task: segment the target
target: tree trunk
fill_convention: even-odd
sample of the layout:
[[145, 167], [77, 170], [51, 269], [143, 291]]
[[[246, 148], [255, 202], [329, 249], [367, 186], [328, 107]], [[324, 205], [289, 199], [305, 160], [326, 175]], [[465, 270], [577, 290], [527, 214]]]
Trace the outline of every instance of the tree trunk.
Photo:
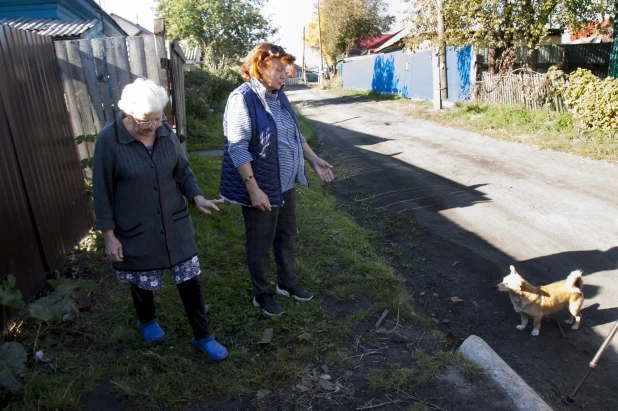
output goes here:
[[537, 69], [538, 53], [538, 49], [528, 49], [528, 52], [526, 58], [526, 66], [529, 70], [536, 71]]
[[561, 46], [562, 48], [562, 53], [561, 57], [560, 68], [564, 73], [568, 73], [569, 64], [568, 63], [568, 48], [565, 46]]
[[495, 69], [496, 61], [495, 57], [496, 53], [496, 48], [492, 47], [488, 49], [488, 60], [487, 58], [488, 64], [488, 70], [490, 74], [495, 74]]

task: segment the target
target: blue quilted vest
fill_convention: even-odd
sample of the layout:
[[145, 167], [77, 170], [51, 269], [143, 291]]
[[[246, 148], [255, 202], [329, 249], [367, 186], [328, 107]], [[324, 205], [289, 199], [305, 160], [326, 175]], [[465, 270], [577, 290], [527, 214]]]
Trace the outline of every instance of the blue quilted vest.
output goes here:
[[[262, 191], [268, 196], [271, 206], [280, 206], [284, 204], [281, 186], [278, 153], [278, 140], [276, 126], [274, 119], [267, 111], [260, 97], [253, 91], [249, 82], [245, 82], [234, 91], [242, 94], [249, 112], [252, 126], [252, 134], [248, 149], [253, 159], [251, 163], [254, 177]], [[251, 200], [247, 189], [229, 153], [229, 140], [225, 135], [225, 141], [220, 184], [220, 195], [228, 201], [251, 207]], [[282, 108], [288, 109], [298, 128], [297, 121], [292, 107], [289, 101], [281, 90], [279, 96]], [[303, 164], [301, 168], [301, 182], [307, 185]]]

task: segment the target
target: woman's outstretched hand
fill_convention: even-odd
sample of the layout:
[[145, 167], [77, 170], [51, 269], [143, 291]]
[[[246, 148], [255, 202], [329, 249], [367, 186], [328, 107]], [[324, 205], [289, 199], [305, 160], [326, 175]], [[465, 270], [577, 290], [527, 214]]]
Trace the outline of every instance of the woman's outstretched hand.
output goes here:
[[197, 195], [194, 199], [195, 204], [198, 209], [205, 214], [211, 214], [210, 208], [215, 209], [213, 210], [220, 211], [216, 204], [222, 204], [226, 201], [222, 198], [218, 199], [210, 200], [205, 199], [202, 195]]
[[333, 181], [334, 177], [332, 170], [334, 167], [324, 160], [318, 157], [313, 162], [312, 166], [315, 171], [321, 179], [321, 180], [325, 182], [329, 182]]

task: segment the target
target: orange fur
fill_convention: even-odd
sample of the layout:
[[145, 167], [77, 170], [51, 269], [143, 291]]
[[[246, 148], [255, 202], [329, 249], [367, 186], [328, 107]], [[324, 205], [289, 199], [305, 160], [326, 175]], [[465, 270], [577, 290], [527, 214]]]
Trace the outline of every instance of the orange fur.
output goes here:
[[572, 329], [578, 330], [581, 319], [580, 311], [584, 301], [582, 272], [578, 270], [572, 272], [565, 280], [542, 286], [534, 287], [520, 276], [512, 264], [510, 267], [511, 273], [505, 277], [497, 286], [500, 291], [508, 292], [516, 312], [520, 313], [522, 323], [516, 328], [524, 331], [528, 322], [528, 316], [533, 317], [534, 323], [533, 336], [538, 336], [542, 317], [567, 307], [571, 315], [570, 320], [564, 321], [568, 324], [573, 324]]

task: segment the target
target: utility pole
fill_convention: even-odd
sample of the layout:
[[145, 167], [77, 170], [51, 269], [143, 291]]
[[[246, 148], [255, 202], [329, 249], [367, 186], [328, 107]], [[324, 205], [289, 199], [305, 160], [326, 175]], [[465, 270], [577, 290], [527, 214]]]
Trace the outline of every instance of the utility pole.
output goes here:
[[305, 25], [303, 28], [303, 45], [302, 64], [302, 74], [304, 83], [306, 84], [306, 77], [305, 58]]
[[323, 57], [322, 50], [321, 31], [320, 10], [320, 0], [318, 0], [318, 30], [319, 38], [320, 60], [320, 67], [319, 80], [320, 88], [324, 88], [323, 79]]
[[445, 23], [444, 19], [443, 8], [444, 0], [438, 0], [438, 31], [439, 53], [440, 75], [440, 96], [442, 100], [447, 99], [448, 97], [447, 72], [446, 61], [445, 27]]

